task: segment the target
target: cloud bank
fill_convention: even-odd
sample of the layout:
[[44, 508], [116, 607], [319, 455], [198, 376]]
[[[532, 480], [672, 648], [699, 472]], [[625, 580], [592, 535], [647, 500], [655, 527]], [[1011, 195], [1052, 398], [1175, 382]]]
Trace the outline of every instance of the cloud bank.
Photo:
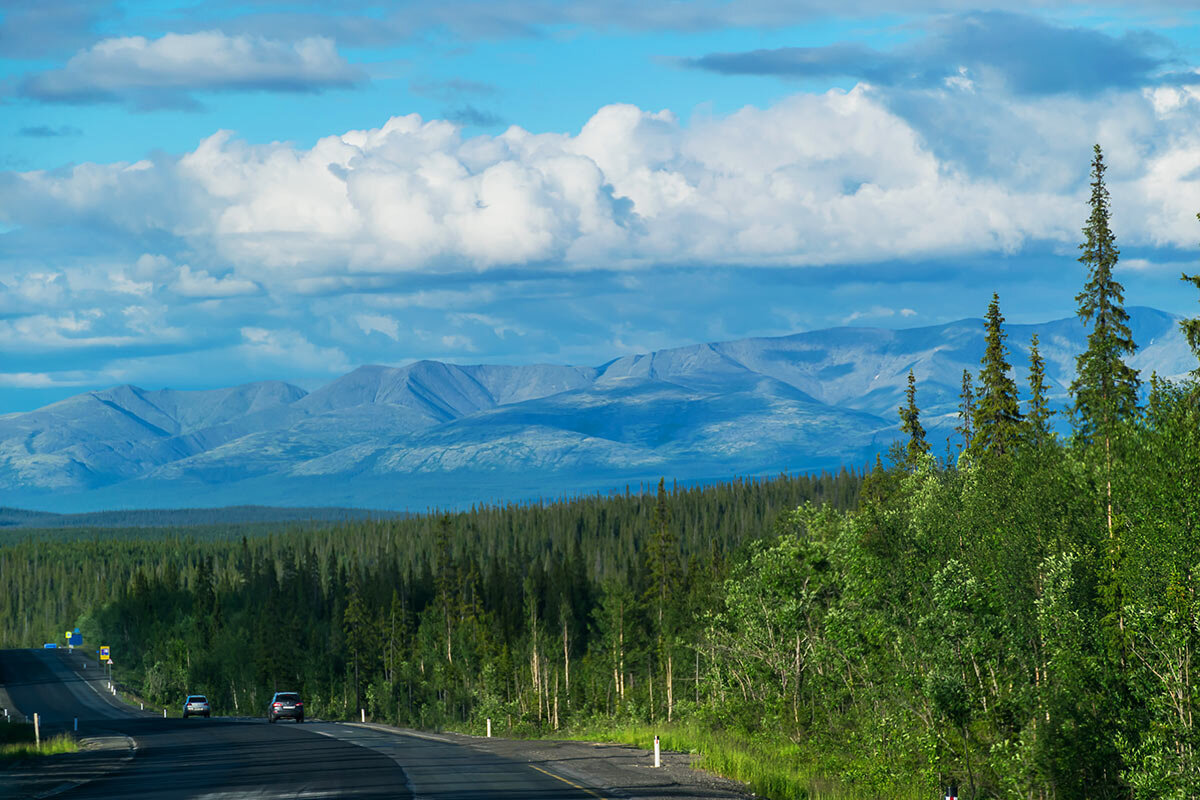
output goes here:
[[[1121, 247], [1189, 251], [1194, 245], [1200, 196], [1200, 94], [1189, 84], [1103, 92], [1087, 97], [1005, 93], [962, 83], [884, 92], [864, 82], [853, 89], [794, 95], [770, 107], [680, 121], [672, 112], [606, 105], [575, 133], [533, 133], [514, 126], [497, 135], [467, 137], [451, 122], [396, 115], [377, 128], [327, 136], [311, 146], [248, 143], [227, 130], [211, 135], [190, 152], [132, 163], [82, 164], [49, 171], [0, 172], [0, 342], [10, 386], [67, 385], [100, 371], [116, 380], [149, 373], [170, 386], [210, 374], [229, 384], [232, 363], [248, 378], [331, 374], [357, 363], [431, 357], [488, 360], [490, 352], [587, 364], [591, 353], [652, 349], [681, 341], [662, 332], [676, 324], [686, 340], [736, 338], [751, 322], [723, 327], [738, 315], [779, 317], [779, 329], [840, 321], [857, 307], [859, 319], [909, 319], [927, 294], [895, 288], [919, 278], [926, 262], [954, 263], [956, 280], [994, 285], [995, 255], [1056, 249], [1070, 272], [1086, 211], [1087, 171], [1093, 141], [1106, 148], [1116, 233]], [[809, 292], [823, 274], [842, 285], [887, 284], [893, 297], [845, 297], [820, 318], [811, 303], [795, 306], [786, 292]], [[720, 275], [752, 272], [771, 296], [746, 291], [744, 310]], [[1170, 261], [1146, 252], [1129, 258]], [[714, 310], [698, 324], [698, 308]]]
[[[1033, 17], [1003, 11], [965, 13], [932, 20], [918, 41], [884, 52], [857, 43], [841, 43], [820, 47], [792, 47], [736, 53], [718, 53], [684, 61], [688, 66], [725, 74], [770, 75], [800, 78], [854, 78], [877, 85], [927, 89], [965, 80], [984, 83], [1020, 95], [1076, 94], [1087, 95], [1110, 89], [1130, 89], [1158, 82], [1162, 72], [1178, 62], [1168, 41], [1153, 33], [1128, 33], [1117, 38], [1092, 29], [1057, 26]], [[1170, 80], [1196, 82], [1195, 74], [1172, 74]]]
[[[382, 127], [323, 138], [308, 150], [287, 144], [252, 145], [219, 131], [186, 155], [128, 164], [85, 164], [55, 172], [7, 173], [0, 216], [48, 239], [61, 223], [102, 228], [133, 243], [165, 236], [179, 248], [208, 259], [190, 268], [227, 273], [230, 280], [301, 290], [304, 283], [396, 274], [474, 272], [516, 267], [547, 272], [669, 264], [827, 265], [940, 256], [961, 252], [1011, 252], [1032, 241], [1075, 241], [1091, 141], [1100, 139], [1110, 156], [1117, 222], [1133, 238], [1182, 245], [1196, 238], [1190, 220], [1200, 200], [1193, 168], [1200, 154], [1196, 95], [1187, 87], [1124, 94], [1095, 103], [1034, 99], [981, 110], [996, 101], [962, 89], [957, 97], [923, 95], [922, 103], [939, 103], [945, 121], [989, 120], [959, 131], [944, 129], [935, 149], [920, 127], [940, 118], [927, 112], [910, 122], [867, 85], [848, 91], [796, 95], [768, 109], [750, 108], [683, 126], [673, 114], [617, 104], [600, 109], [576, 135], [531, 133], [515, 126], [496, 136], [462, 137], [455, 124], [411, 115], [391, 118]], [[954, 160], [956, 141], [979, 143], [1003, 158], [1001, 162]], [[216, 283], [210, 275], [196, 271], [184, 283]]]
[[361, 72], [347, 63], [337, 52], [332, 39], [316, 36], [289, 42], [244, 34], [231, 36], [216, 30], [185, 34], [169, 33], [155, 40], [137, 36], [103, 39], [72, 57], [62, 68], [30, 75], [20, 84], [20, 93], [27, 98], [49, 102], [77, 103], [124, 102], [141, 109], [190, 107], [196, 104], [191, 92], [257, 90], [295, 92], [311, 92], [351, 86], [365, 79]]

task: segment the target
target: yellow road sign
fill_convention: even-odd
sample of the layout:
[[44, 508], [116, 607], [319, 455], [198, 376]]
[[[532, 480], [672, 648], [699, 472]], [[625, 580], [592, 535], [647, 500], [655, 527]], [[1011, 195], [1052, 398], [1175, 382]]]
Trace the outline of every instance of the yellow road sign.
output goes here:
[[100, 658], [102, 661], [106, 661], [110, 660], [110, 646], [102, 646], [100, 649]]

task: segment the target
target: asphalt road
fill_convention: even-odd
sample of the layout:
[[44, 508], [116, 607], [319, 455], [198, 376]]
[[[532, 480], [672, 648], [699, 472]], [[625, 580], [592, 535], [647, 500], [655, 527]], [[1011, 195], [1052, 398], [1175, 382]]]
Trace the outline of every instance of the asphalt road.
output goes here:
[[194, 798], [394, 798], [418, 800], [592, 800], [604, 794], [585, 789], [538, 766], [510, 760], [432, 736], [400, 735], [347, 724], [279, 722], [271, 726], [263, 720], [213, 718], [167, 719], [123, 706], [71, 668], [63, 655], [54, 651], [0, 650], [0, 681], [14, 706], [29, 716], [37, 711], [47, 733], [71, 728], [78, 717], [80, 736], [116, 733], [134, 738], [138, 752], [128, 766], [63, 793], [65, 800], [133, 798], [139, 800]]

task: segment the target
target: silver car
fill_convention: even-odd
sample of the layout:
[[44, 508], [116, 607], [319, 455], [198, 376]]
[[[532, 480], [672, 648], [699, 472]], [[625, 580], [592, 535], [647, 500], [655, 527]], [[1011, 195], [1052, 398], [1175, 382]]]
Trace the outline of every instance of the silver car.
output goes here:
[[184, 702], [182, 715], [184, 719], [194, 715], [202, 716], [206, 718], [210, 717], [210, 705], [206, 697], [201, 695], [189, 695]]

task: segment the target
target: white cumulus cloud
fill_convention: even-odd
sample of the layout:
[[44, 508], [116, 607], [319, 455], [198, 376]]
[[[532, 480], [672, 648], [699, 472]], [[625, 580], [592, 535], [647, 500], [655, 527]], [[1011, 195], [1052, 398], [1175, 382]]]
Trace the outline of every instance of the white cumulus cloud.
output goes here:
[[351, 365], [344, 353], [336, 347], [323, 347], [312, 343], [300, 332], [284, 329], [275, 330], [251, 326], [240, 328], [243, 343], [238, 348], [242, 357], [253, 364], [283, 368], [292, 372], [312, 372], [336, 374], [348, 371]]
[[363, 333], [368, 334], [374, 332], [379, 332], [394, 340], [399, 340], [399, 323], [394, 318], [378, 314], [358, 314], [353, 318]]
[[223, 298], [254, 294], [259, 291], [259, 287], [252, 281], [229, 276], [216, 277], [203, 270], [193, 270], [187, 265], [181, 265], [178, 270], [177, 275], [170, 287], [177, 295], [193, 298]]
[[[393, 291], [404, 278], [478, 272], [560, 275], [599, 268], [631, 271], [654, 266], [774, 266], [888, 263], [969, 253], [1012, 253], [1033, 242], [1073, 249], [1086, 211], [1087, 168], [1092, 140], [1106, 144], [1116, 232], [1123, 245], [1191, 247], [1200, 192], [1200, 101], [1184, 92], [1167, 104], [1158, 90], [1054, 101], [938, 90], [889, 98], [864, 84], [852, 90], [795, 95], [776, 104], [682, 124], [672, 113], [619, 105], [601, 107], [577, 134], [533, 133], [514, 126], [500, 135], [463, 138], [455, 124], [408, 115], [391, 118], [379, 128], [329, 136], [306, 148], [285, 143], [251, 144], [226, 131], [215, 133], [188, 154], [135, 164], [83, 164], [61, 170], [1, 174], [0, 215], [23, 227], [26, 236], [52, 239], [65, 225], [101, 227], [134, 242], [173, 236], [179, 253], [142, 256], [120, 288], [136, 294], [148, 279], [188, 297], [227, 298], [259, 292], [275, 297]], [[358, 322], [364, 332], [391, 331]]]

